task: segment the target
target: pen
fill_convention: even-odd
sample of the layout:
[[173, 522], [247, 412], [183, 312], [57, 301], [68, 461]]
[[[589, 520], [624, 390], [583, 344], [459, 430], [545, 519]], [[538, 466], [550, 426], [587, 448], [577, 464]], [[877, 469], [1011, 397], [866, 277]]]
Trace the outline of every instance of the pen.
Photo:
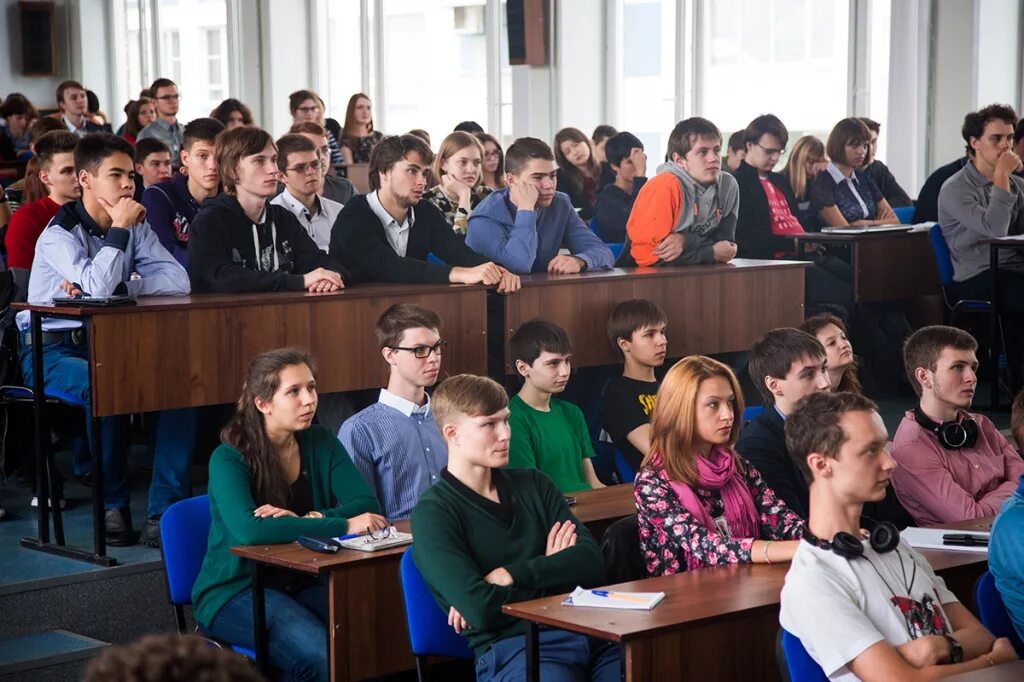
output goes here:
[[647, 603], [647, 600], [641, 599], [603, 590], [591, 590], [592, 595], [608, 598], [620, 599], [637, 603]]
[[945, 534], [943, 537], [943, 545], [949, 545], [972, 546], [988, 546], [988, 538], [986, 537], [968, 534]]

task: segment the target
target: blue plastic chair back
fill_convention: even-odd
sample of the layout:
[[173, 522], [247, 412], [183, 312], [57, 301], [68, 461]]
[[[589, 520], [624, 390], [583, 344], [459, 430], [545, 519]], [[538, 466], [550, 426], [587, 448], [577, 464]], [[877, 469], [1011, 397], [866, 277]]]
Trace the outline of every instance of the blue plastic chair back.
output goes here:
[[[0, 388], [0, 400], [9, 401], [31, 401], [34, 395], [33, 390], [27, 387], [21, 386], [4, 386]], [[71, 406], [85, 409], [85, 403], [79, 396], [53, 389], [47, 389], [44, 394], [48, 399], [52, 399]]]
[[1008, 637], [1019, 655], [1024, 654], [1024, 643], [1017, 631], [996, 586], [994, 577], [991, 571], [987, 571], [978, 579], [975, 589], [976, 604], [982, 624], [997, 638]]
[[616, 448], [614, 455], [616, 468], [620, 479], [623, 483], [634, 483], [636, 473], [627, 461], [621, 451]]
[[745, 424], [765, 411], [765, 407], [761, 405], [755, 405], [753, 406], [749, 406], [744, 409], [742, 416], [742, 424]]
[[908, 207], [898, 207], [893, 209], [896, 216], [899, 220], [901, 224], [912, 224], [915, 209], [912, 205]]
[[612, 253], [615, 260], [618, 260], [622, 252], [624, 247], [624, 243], [605, 243]]
[[458, 634], [448, 625], [447, 616], [438, 605], [413, 560], [411, 548], [403, 554], [400, 564], [400, 574], [412, 652], [418, 657], [431, 655], [446, 656], [461, 659], [472, 659], [474, 655], [465, 638]]
[[785, 659], [786, 666], [789, 672], [791, 682], [828, 682], [828, 679], [821, 667], [811, 658], [799, 638], [783, 629], [782, 634], [782, 648]]
[[596, 234], [598, 234], [598, 221], [596, 215], [589, 220], [588, 225], [589, 229]]
[[434, 265], [445, 265], [447, 264], [443, 261], [432, 252], [427, 254], [427, 262]]
[[937, 224], [930, 228], [929, 234], [930, 240], [935, 257], [937, 267], [943, 287], [949, 286], [953, 281], [953, 266], [951, 258], [950, 250], [939, 225]]

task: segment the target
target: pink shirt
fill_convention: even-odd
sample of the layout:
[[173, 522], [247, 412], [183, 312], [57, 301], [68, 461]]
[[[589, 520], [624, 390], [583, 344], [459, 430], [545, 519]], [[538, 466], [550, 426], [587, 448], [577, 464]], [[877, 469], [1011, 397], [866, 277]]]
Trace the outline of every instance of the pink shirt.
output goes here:
[[917, 423], [912, 411], [907, 411], [893, 439], [892, 454], [898, 465], [891, 477], [899, 500], [920, 526], [991, 516], [997, 513], [1003, 501], [1017, 489], [1020, 475], [1024, 475], [1024, 462], [1016, 450], [986, 416], [966, 413], [979, 423], [979, 436], [974, 448], [949, 450], [939, 444], [937, 436]]
[[765, 193], [769, 208], [770, 222], [770, 228], [773, 235], [780, 236], [787, 236], [797, 234], [803, 234], [804, 230], [798, 220], [791, 211], [784, 194], [770, 181], [764, 177], [758, 178]]

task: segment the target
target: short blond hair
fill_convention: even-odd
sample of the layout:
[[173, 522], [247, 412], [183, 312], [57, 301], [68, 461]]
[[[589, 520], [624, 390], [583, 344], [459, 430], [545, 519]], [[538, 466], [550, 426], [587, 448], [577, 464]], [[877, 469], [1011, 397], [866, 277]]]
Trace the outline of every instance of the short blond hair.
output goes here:
[[506, 408], [509, 402], [507, 394], [502, 386], [488, 377], [466, 374], [460, 374], [447, 379], [440, 384], [431, 397], [431, 408], [439, 429], [443, 430], [445, 424], [450, 423], [459, 415], [474, 417], [489, 416]]

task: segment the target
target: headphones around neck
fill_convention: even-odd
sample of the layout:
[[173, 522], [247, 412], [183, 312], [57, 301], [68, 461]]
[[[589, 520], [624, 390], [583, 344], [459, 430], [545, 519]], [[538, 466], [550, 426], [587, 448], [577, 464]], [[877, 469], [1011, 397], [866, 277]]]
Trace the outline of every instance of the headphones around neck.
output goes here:
[[[844, 532], [837, 533], [831, 541], [818, 538], [805, 526], [803, 539], [812, 545], [824, 550], [833, 552], [837, 555], [848, 560], [863, 556], [864, 548], [860, 538], [852, 534]], [[873, 550], [880, 554], [884, 554], [895, 550], [899, 544], [900, 534], [896, 526], [887, 520], [875, 524], [870, 533], [869, 542]]]
[[937, 423], [924, 414], [918, 405], [913, 411], [916, 422], [923, 428], [935, 434], [941, 446], [946, 449], [973, 448], [978, 438], [978, 424], [973, 418], [966, 416], [959, 420]]

